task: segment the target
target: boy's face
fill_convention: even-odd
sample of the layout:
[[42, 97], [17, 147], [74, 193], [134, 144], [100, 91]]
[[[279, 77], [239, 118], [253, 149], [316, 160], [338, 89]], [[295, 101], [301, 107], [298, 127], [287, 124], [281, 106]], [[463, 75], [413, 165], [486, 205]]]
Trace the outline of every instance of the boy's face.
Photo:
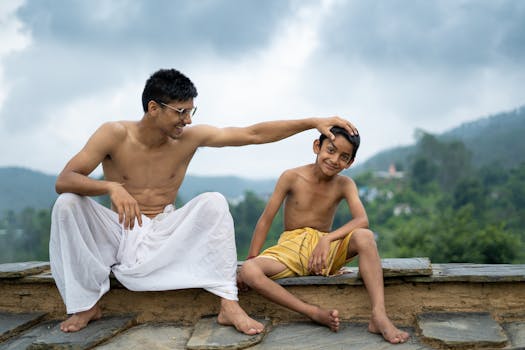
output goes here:
[[353, 145], [341, 135], [336, 135], [335, 140], [325, 139], [322, 144], [316, 139], [313, 146], [314, 152], [317, 156], [316, 162], [323, 173], [329, 176], [333, 176], [350, 167], [354, 160], [352, 159]]

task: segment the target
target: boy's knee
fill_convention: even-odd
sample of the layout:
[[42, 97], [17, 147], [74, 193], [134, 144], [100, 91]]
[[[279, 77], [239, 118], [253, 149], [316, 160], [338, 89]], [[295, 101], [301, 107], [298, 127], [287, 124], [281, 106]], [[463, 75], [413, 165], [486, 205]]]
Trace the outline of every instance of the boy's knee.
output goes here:
[[256, 279], [262, 272], [255, 262], [252, 260], [248, 260], [244, 262], [240, 271], [240, 275], [243, 281], [249, 285], [253, 284]]
[[371, 230], [367, 229], [358, 229], [352, 233], [352, 235], [351, 239], [356, 245], [361, 247], [365, 246], [369, 246], [371, 245], [376, 246], [375, 237], [374, 233]]

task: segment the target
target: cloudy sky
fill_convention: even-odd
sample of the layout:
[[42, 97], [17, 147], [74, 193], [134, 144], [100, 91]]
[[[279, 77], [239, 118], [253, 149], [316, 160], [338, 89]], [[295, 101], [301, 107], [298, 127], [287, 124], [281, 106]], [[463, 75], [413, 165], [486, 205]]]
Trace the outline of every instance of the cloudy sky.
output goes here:
[[[0, 166], [21, 166], [56, 175], [101, 123], [110, 120], [139, 120], [142, 116], [140, 97], [146, 78], [159, 68], [177, 68], [190, 77], [198, 88], [199, 95], [195, 102], [199, 109], [193, 122], [225, 126], [239, 126], [275, 119], [339, 115], [351, 120], [360, 130], [362, 143], [357, 162], [365, 160], [381, 150], [412, 143], [415, 128], [438, 133], [472, 120], [502, 111], [508, 111], [525, 104], [525, 1], [398, 0], [370, 1], [201, 0], [195, 1], [150, 0], [8, 0], [0, 3]], [[312, 162], [311, 144], [318, 132], [309, 131], [274, 144], [238, 148], [202, 149], [196, 155], [188, 171], [200, 175], [235, 175], [254, 178], [273, 178], [286, 168]]]

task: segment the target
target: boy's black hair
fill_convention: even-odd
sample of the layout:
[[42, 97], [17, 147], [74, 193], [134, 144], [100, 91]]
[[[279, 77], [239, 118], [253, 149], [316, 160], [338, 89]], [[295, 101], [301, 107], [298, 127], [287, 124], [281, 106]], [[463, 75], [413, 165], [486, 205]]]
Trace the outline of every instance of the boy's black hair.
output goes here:
[[144, 112], [147, 112], [148, 104], [152, 100], [159, 103], [168, 103], [172, 101], [186, 101], [197, 96], [197, 92], [196, 88], [189, 78], [175, 69], [161, 69], [152, 74], [146, 82], [142, 96], [142, 103]]
[[[353, 160], [355, 157], [360, 144], [360, 137], [357, 133], [357, 135], [350, 135], [346, 129], [337, 126], [333, 126], [330, 130], [335, 136], [340, 135], [342, 136], [348, 141], [352, 144], [353, 148], [351, 159]], [[319, 138], [320, 145], [322, 146], [323, 141], [328, 137], [322, 133]]]

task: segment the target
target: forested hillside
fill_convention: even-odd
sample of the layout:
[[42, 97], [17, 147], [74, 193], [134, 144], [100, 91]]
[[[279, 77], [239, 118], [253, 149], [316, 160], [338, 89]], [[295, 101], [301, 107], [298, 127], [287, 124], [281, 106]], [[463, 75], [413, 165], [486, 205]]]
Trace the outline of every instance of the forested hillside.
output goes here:
[[[55, 186], [56, 176], [49, 175], [39, 172], [24, 168], [16, 167], [0, 167], [0, 216], [10, 210], [18, 212], [26, 208], [41, 209], [47, 209], [51, 207], [57, 197], [54, 186]], [[184, 202], [192, 198], [196, 195], [208, 191], [216, 191], [220, 192], [229, 199], [234, 200], [243, 196], [246, 191], [252, 191], [257, 194], [263, 196], [267, 195], [272, 192], [276, 181], [272, 179], [266, 180], [258, 180], [246, 179], [233, 176], [197, 176], [187, 175], [181, 187], [179, 194], [180, 200]]]
[[18, 212], [27, 207], [39, 209], [45, 209], [50, 208], [56, 197], [55, 186], [56, 176], [49, 175], [39, 172], [24, 168], [15, 167], [0, 168], [0, 215], [8, 210], [12, 210]]
[[[436, 135], [437, 139], [445, 141], [456, 140], [463, 142], [472, 154], [472, 165], [477, 168], [490, 164], [496, 163], [505, 168], [512, 168], [525, 161], [525, 137], [525, 105], [512, 111], [500, 113], [463, 124], [442, 134]], [[370, 171], [386, 170], [391, 164], [395, 164], [400, 169], [407, 169], [416, 150], [416, 144], [384, 150], [353, 169], [354, 173], [359, 173]], [[415, 133], [416, 138], [426, 132], [418, 129]]]
[[[386, 151], [374, 158], [386, 162], [380, 169], [386, 169], [391, 163], [402, 162], [403, 172], [395, 174], [381, 173], [350, 168], [349, 172], [358, 185], [361, 197], [367, 211], [371, 228], [376, 234], [380, 254], [384, 257], [404, 257], [427, 256], [434, 262], [525, 263], [525, 168], [523, 130], [525, 111], [521, 108], [513, 112], [501, 114], [464, 125], [441, 135], [433, 135], [419, 130], [415, 145], [395, 151], [390, 157]], [[0, 170], [0, 176], [8, 176], [9, 180], [0, 178], [2, 200], [7, 211], [0, 215], [0, 262], [31, 260], [47, 260], [50, 222], [50, 205], [56, 196], [53, 191], [54, 177], [33, 172], [26, 169], [6, 168]], [[208, 190], [217, 190], [230, 196], [230, 207], [235, 223], [235, 235], [239, 259], [245, 258], [256, 222], [264, 208], [267, 194], [272, 190], [273, 181], [254, 181], [228, 177], [196, 178], [188, 176], [177, 204], [181, 205], [196, 194]], [[282, 231], [282, 212], [278, 213], [269, 232], [266, 246], [274, 244]], [[347, 205], [343, 203], [339, 208], [333, 224], [335, 229], [351, 219]], [[24, 208], [23, 203], [35, 206], [17, 211], [13, 208]], [[36, 198], [47, 197], [47, 201], [39, 202]], [[394, 155], [404, 155], [403, 159], [395, 159]]]

